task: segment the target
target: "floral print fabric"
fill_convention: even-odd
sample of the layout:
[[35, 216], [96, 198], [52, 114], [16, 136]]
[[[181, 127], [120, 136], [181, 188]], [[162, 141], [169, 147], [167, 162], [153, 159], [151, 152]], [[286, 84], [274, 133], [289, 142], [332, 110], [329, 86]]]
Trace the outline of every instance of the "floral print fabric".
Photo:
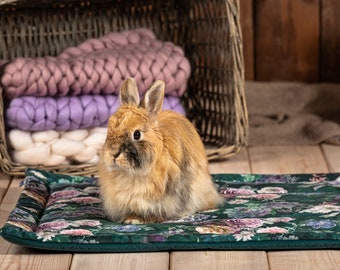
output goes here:
[[194, 249], [252, 249], [333, 248], [340, 248], [340, 174], [253, 175], [221, 174], [212, 176], [220, 192], [226, 199], [223, 207], [184, 217], [179, 220], [170, 220], [163, 223], [133, 225], [116, 223], [108, 220], [103, 213], [96, 178], [56, 174], [40, 170], [28, 169], [23, 183], [24, 189], [15, 208], [9, 216], [7, 222], [1, 231], [2, 236], [9, 241], [32, 247], [58, 250], [81, 251], [140, 251]]

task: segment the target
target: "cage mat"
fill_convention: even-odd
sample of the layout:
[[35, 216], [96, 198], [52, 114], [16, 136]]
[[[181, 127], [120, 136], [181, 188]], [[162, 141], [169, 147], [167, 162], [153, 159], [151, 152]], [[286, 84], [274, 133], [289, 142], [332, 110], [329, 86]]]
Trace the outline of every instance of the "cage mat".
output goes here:
[[192, 250], [262, 250], [335, 249], [340, 247], [340, 173], [322, 174], [286, 174], [282, 175], [244, 174], [216, 174], [211, 176], [225, 198], [225, 204], [218, 209], [201, 212], [175, 220], [151, 224], [122, 224], [108, 220], [103, 212], [96, 178], [58, 174], [36, 169], [27, 169], [25, 178], [22, 183], [23, 188], [17, 203], [0, 232], [2, 237], [12, 243], [38, 249], [73, 252], [138, 252]]

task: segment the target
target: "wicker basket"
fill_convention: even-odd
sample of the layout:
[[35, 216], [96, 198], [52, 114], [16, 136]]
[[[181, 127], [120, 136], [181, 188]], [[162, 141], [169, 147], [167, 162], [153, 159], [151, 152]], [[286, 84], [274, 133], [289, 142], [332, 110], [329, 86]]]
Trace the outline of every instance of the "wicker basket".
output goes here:
[[[146, 27], [154, 31], [158, 38], [165, 41], [171, 41], [184, 48], [186, 55], [189, 59], [192, 67], [192, 73], [188, 83], [188, 89], [182, 99], [188, 117], [194, 124], [201, 135], [202, 139], [205, 144], [209, 160], [223, 159], [236, 153], [247, 144], [248, 123], [244, 92], [244, 78], [241, 29], [239, 22], [239, 0], [176, 0], [160, 1], [156, 0], [78, 1], [38, 1], [0, 0], [0, 59], [10, 60], [19, 57], [34, 57], [50, 55], [54, 56], [67, 47], [76, 45], [89, 38], [95, 38], [112, 31], [118, 31], [140, 27]], [[6, 141], [6, 126], [4, 122], [4, 108], [6, 104], [0, 87], [0, 153], [1, 157], [0, 166], [5, 173], [12, 175], [23, 175], [26, 166], [12, 162]], [[96, 174], [96, 166], [92, 164], [78, 164], [46, 167], [41, 168], [62, 173], [85, 175]]]

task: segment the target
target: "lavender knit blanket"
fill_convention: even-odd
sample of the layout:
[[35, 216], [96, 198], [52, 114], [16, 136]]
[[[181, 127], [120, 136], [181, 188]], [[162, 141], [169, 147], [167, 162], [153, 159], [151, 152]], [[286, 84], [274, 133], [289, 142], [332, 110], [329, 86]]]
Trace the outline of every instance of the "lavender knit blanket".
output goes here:
[[65, 49], [61, 54], [55, 57], [29, 58], [17, 58], [4, 65], [4, 72], [1, 80], [6, 96], [11, 99], [21, 96], [63, 96], [111, 94], [117, 94], [123, 81], [128, 77], [134, 77], [142, 95], [155, 79], [165, 80], [166, 86], [166, 95], [181, 96], [185, 90], [190, 73], [190, 65], [181, 48], [170, 42], [162, 42], [156, 39], [154, 33], [146, 29], [136, 29], [127, 31], [110, 33], [97, 39], [89, 39], [78, 46]]
[[[6, 110], [5, 117], [8, 127], [15, 128], [26, 131], [39, 131], [50, 130], [63, 131], [107, 126], [107, 119], [116, 111], [120, 104], [119, 97], [115, 95], [106, 96], [100, 95], [81, 95], [83, 96], [51, 97], [32, 97], [28, 96], [16, 98], [10, 101], [9, 105]], [[184, 114], [184, 110], [178, 97], [166, 96], [164, 100], [163, 109], [167, 110], [169, 109], [177, 111], [179, 113]]]

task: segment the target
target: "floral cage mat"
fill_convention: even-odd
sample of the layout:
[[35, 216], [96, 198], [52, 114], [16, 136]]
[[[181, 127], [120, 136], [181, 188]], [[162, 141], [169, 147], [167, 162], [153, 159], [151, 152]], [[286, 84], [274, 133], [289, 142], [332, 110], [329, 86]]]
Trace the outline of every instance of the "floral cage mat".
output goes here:
[[218, 209], [197, 213], [178, 220], [171, 220], [161, 223], [134, 225], [116, 223], [108, 220], [102, 210], [96, 178], [57, 174], [35, 169], [27, 169], [25, 178], [22, 183], [24, 187], [16, 206], [10, 214], [7, 221], [1, 230], [1, 236], [9, 242], [33, 248], [74, 252], [133, 252], [191, 250], [268, 250], [301, 249], [336, 249], [340, 247], [340, 173], [322, 174], [260, 175], [256, 174], [216, 174], [211, 176], [226, 199], [224, 205]]

